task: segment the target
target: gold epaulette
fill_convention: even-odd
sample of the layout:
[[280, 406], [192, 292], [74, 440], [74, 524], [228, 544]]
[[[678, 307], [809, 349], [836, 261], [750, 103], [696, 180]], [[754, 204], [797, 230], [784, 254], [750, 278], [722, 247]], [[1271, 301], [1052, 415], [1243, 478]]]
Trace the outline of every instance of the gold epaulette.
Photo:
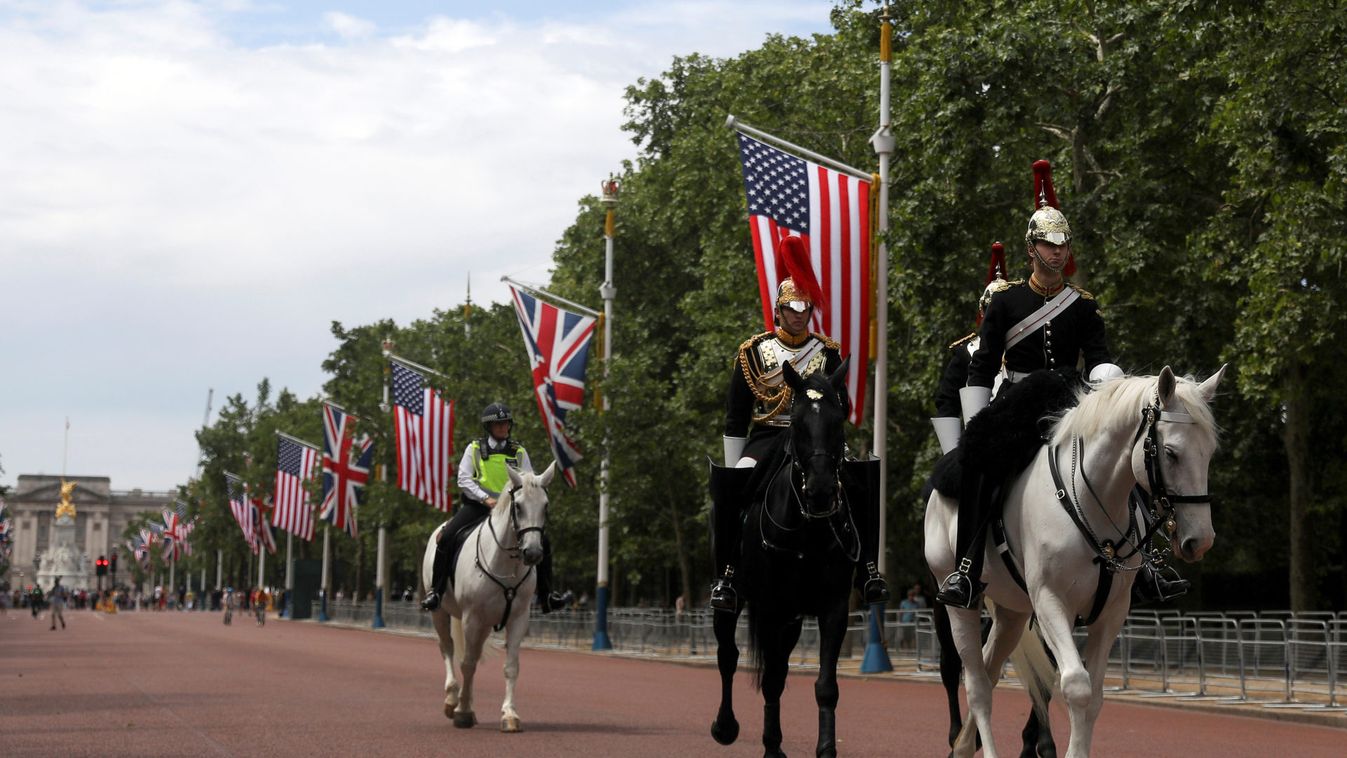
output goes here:
[[1028, 280], [1026, 279], [1015, 279], [1007, 282], [1007, 287], [1018, 286], [1026, 285]]
[[774, 332], [769, 331], [767, 332], [759, 333], [741, 343], [738, 349], [741, 352], [751, 348], [764, 339], [774, 336]]
[[829, 348], [835, 350], [840, 350], [840, 346], [838, 342], [832, 340], [826, 336], [819, 333], [811, 332], [811, 335], [824, 343], [825, 348]]
[[1080, 287], [1072, 283], [1068, 283], [1069, 286], [1079, 294], [1081, 298], [1088, 300], [1093, 300], [1095, 299], [1094, 295]]
[[978, 337], [978, 332], [975, 331], [951, 343], [947, 348], [951, 350], [967, 343]]

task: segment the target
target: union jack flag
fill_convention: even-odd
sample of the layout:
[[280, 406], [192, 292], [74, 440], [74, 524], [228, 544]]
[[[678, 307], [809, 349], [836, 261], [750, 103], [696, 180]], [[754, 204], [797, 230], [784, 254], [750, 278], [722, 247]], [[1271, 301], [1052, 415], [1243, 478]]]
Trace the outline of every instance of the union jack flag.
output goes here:
[[256, 512], [249, 504], [247, 488], [241, 479], [235, 475], [225, 472], [226, 487], [231, 511], [243, 534], [247, 543], [255, 554], [259, 551], [256, 542], [257, 528], [253, 519]]
[[446, 400], [426, 382], [421, 373], [393, 359], [392, 364], [392, 390], [397, 453], [398, 487], [445, 513], [451, 511], [450, 483], [455, 473], [453, 463], [454, 402]]
[[315, 472], [318, 456], [318, 448], [291, 437], [282, 435], [278, 439], [277, 469], [276, 473], [274, 523], [275, 527], [284, 529], [306, 541], [311, 541], [314, 536], [313, 508], [305, 485]]
[[778, 267], [777, 245], [787, 234], [799, 234], [809, 251], [812, 270], [827, 302], [814, 310], [810, 326], [839, 342], [841, 355], [852, 355], [846, 382], [852, 402], [852, 421], [859, 426], [863, 415], [868, 356], [871, 285], [869, 261], [870, 239], [870, 182], [781, 151], [739, 132], [738, 139], [764, 319], [767, 329], [773, 329], [776, 290], [785, 274]]
[[373, 455], [373, 442], [367, 435], [359, 441], [354, 440], [355, 418], [334, 405], [324, 403], [323, 499], [320, 510], [320, 517], [339, 529], [344, 529], [353, 537], [357, 536], [356, 508], [364, 496], [364, 487], [368, 481]]
[[511, 285], [514, 304], [530, 359], [536, 401], [554, 456], [567, 483], [574, 488], [576, 484], [574, 468], [582, 456], [564, 427], [567, 411], [582, 407], [584, 391], [584, 380], [589, 344], [593, 336], [596, 321], [593, 317], [576, 314], [551, 305]]

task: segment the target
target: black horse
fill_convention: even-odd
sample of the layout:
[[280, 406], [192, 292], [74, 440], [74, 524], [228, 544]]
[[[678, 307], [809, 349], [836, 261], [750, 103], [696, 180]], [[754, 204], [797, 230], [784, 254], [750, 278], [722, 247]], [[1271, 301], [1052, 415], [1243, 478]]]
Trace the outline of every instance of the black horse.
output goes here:
[[817, 617], [820, 637], [819, 672], [814, 691], [820, 715], [816, 756], [836, 756], [835, 710], [838, 699], [836, 668], [847, 625], [849, 596], [860, 545], [840, 475], [845, 445], [844, 426], [850, 408], [845, 383], [849, 358], [826, 378], [820, 371], [802, 379], [787, 362], [782, 365], [785, 380], [794, 395], [790, 429], [778, 451], [757, 463], [766, 483], [762, 498], [754, 498], [745, 515], [739, 576], [735, 579], [740, 604], [734, 613], [717, 612], [714, 621], [722, 688], [721, 703], [710, 732], [716, 741], [727, 746], [735, 741], [740, 730], [732, 706], [732, 682], [740, 655], [734, 639], [739, 613], [748, 606], [750, 642], [756, 669], [755, 682], [764, 697], [763, 743], [766, 757], [785, 756], [781, 749], [780, 697], [785, 687], [789, 657], [800, 636], [804, 615]]

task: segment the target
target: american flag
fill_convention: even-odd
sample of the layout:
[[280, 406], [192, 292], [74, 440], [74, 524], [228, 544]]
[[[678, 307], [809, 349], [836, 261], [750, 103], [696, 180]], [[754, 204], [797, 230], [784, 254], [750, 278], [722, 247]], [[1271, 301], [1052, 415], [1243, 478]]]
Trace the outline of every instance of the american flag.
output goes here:
[[398, 471], [397, 486], [447, 514], [451, 509], [450, 485], [454, 475], [453, 459], [454, 401], [445, 401], [417, 371], [393, 359], [392, 364], [392, 387]]
[[256, 543], [257, 529], [254, 520], [255, 511], [249, 504], [246, 486], [240, 478], [226, 472], [225, 476], [227, 493], [231, 510], [244, 535], [245, 540], [255, 554], [258, 549]]
[[339, 529], [344, 529], [353, 537], [357, 537], [356, 508], [363, 496], [364, 487], [368, 481], [373, 454], [373, 442], [366, 436], [357, 442], [354, 438], [355, 417], [330, 404], [324, 403], [323, 496], [320, 517]]
[[568, 485], [576, 487], [574, 467], [582, 456], [564, 427], [566, 414], [569, 410], [580, 408], [583, 402], [585, 371], [589, 344], [593, 336], [596, 318], [575, 314], [554, 306], [511, 286], [516, 311], [529, 355], [536, 399], [554, 456]]
[[275, 496], [274, 525], [308, 541], [313, 540], [315, 530], [313, 510], [305, 485], [315, 472], [319, 452], [316, 447], [282, 434], [278, 439], [277, 467], [275, 485]]
[[261, 548], [265, 548], [269, 554], [276, 554], [277, 546], [272, 526], [270, 522], [270, 515], [272, 508], [261, 498], [250, 498], [250, 507], [253, 511], [252, 519], [257, 531], [253, 550], [256, 554]]
[[852, 355], [846, 383], [852, 400], [852, 422], [859, 425], [863, 415], [869, 343], [869, 324], [871, 304], [869, 182], [795, 156], [739, 133], [738, 138], [764, 319], [767, 329], [772, 329], [776, 290], [784, 274], [778, 268], [777, 244], [788, 234], [798, 234], [807, 245], [815, 277], [827, 299], [826, 308], [815, 308], [811, 327], [839, 342], [842, 356]]

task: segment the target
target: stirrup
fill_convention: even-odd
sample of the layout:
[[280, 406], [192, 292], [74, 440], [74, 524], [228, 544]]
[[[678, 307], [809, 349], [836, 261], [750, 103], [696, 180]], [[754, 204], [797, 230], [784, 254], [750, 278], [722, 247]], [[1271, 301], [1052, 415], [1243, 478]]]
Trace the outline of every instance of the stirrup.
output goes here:
[[717, 580], [716, 584], [712, 587], [710, 595], [710, 605], [713, 610], [732, 613], [738, 609], [737, 593], [730, 581], [733, 574], [733, 569], [727, 569], [727, 573]]
[[441, 602], [441, 598], [440, 594], [432, 590], [426, 592], [425, 598], [421, 602], [421, 608], [426, 611], [432, 611], [437, 609]]
[[863, 599], [866, 605], [882, 604], [886, 604], [890, 601], [891, 597], [886, 581], [880, 576], [876, 574], [871, 576], [865, 583], [862, 591]]
[[974, 608], [981, 597], [982, 591], [985, 587], [982, 582], [973, 580], [965, 570], [956, 570], [944, 579], [935, 599], [948, 606], [970, 609]]

